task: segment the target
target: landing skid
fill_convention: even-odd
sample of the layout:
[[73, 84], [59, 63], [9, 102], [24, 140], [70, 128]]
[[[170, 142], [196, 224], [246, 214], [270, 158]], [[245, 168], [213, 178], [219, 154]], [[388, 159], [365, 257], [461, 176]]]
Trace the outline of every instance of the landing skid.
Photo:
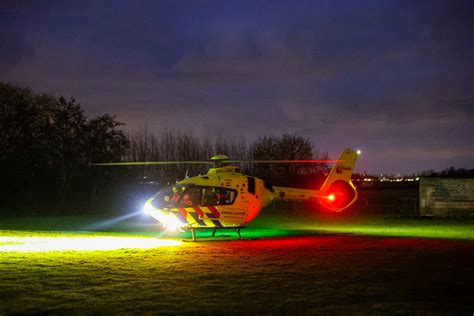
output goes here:
[[237, 233], [238, 237], [238, 241], [242, 239], [240, 232], [241, 229], [245, 228], [245, 226], [238, 226], [236, 227], [205, 227], [191, 228], [187, 228], [185, 229], [191, 231], [192, 235], [192, 240], [189, 240], [183, 239], [183, 241], [193, 241], [193, 242], [197, 241], [196, 234], [196, 230], [207, 230], [212, 229], [213, 231], [211, 237], [211, 238], [215, 237], [215, 236], [217, 229], [235, 229]]

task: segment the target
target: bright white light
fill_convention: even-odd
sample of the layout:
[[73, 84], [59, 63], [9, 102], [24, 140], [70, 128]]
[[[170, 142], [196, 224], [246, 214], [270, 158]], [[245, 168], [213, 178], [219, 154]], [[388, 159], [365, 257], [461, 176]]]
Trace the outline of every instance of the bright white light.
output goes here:
[[153, 198], [151, 198], [144, 204], [143, 209], [144, 213], [149, 214], [154, 210], [154, 208], [152, 204], [151, 205], [151, 200], [152, 202]]
[[183, 229], [186, 225], [187, 224], [181, 222], [176, 216], [175, 214], [169, 213], [167, 214], [162, 210], [152, 207], [151, 209], [147, 209], [147, 213], [158, 221], [169, 231], [183, 231]]
[[331, 194], [327, 196], [328, 200], [330, 201], [334, 201], [335, 199], [335, 195], [333, 194]]
[[166, 219], [162, 222], [166, 224], [167, 230], [174, 231], [183, 231], [182, 227], [186, 225], [182, 224], [177, 217], [172, 215], [168, 215]]
[[361, 155], [361, 150], [357, 149], [359, 150], [356, 151], [357, 155]]
[[50, 251], [78, 250], [79, 251], [102, 250], [111, 250], [135, 248], [136, 249], [146, 249], [167, 246], [176, 246], [182, 243], [175, 240], [165, 240], [154, 238], [140, 238], [118, 237], [0, 237], [0, 251], [33, 251], [37, 252]]

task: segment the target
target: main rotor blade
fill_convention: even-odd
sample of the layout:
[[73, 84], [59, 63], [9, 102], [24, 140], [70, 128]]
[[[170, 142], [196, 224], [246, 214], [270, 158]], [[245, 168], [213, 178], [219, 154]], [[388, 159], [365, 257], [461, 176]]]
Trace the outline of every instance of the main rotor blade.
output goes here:
[[142, 162], [118, 162], [98, 163], [91, 164], [94, 166], [127, 166], [150, 165], [175, 165], [196, 164], [213, 165], [217, 163], [223, 164], [236, 163], [261, 164], [287, 164], [298, 163], [302, 164], [319, 163], [331, 163], [342, 162], [339, 160], [221, 160], [217, 161], [164, 161]]
[[332, 163], [341, 162], [341, 160], [226, 160], [223, 162], [228, 163], [242, 163], [261, 164], [259, 163], [266, 164], [278, 164], [299, 163]]
[[146, 165], [173, 165], [194, 164], [203, 164], [212, 165], [213, 163], [209, 161], [157, 161], [153, 162], [117, 162], [99, 163], [95, 163], [91, 165], [98, 166], [127, 166]]

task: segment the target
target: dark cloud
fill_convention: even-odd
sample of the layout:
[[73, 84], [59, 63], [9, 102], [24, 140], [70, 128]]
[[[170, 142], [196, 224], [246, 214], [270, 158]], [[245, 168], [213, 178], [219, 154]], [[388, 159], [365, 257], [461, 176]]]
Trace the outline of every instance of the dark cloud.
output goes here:
[[217, 1], [65, 2], [32, 3], [19, 1], [17, 7], [0, 9], [0, 79], [27, 85], [37, 90], [77, 97], [89, 114], [114, 113], [128, 125], [129, 131], [146, 124], [150, 129], [173, 128], [191, 129], [198, 135], [223, 135], [234, 138], [244, 136], [250, 139], [267, 134], [297, 132], [309, 137], [322, 149], [334, 156], [345, 146], [361, 147], [365, 153], [359, 167], [370, 172], [412, 172], [424, 169], [441, 169], [449, 166], [474, 167], [474, 147], [469, 135], [474, 133], [473, 105], [474, 68], [473, 5], [471, 1], [301, 1], [295, 4], [284, 1]]

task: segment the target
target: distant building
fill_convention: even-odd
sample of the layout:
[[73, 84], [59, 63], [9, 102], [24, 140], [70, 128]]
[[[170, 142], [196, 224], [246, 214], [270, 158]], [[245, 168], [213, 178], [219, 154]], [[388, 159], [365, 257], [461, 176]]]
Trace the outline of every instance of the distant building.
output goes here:
[[431, 178], [421, 178], [419, 187], [420, 193], [420, 216], [439, 217], [474, 217], [474, 179]]

